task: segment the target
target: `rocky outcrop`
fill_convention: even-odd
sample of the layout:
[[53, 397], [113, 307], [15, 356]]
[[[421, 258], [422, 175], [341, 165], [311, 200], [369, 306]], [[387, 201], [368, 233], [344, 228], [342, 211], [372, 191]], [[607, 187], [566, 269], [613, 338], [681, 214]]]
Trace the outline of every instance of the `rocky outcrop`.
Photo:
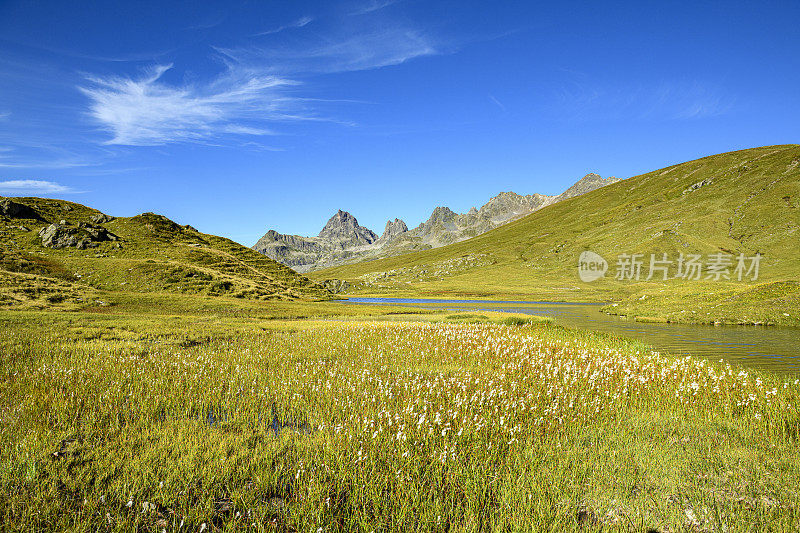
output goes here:
[[24, 204], [19, 203], [7, 198], [0, 199], [0, 216], [4, 216], [9, 218], [43, 220], [40, 214], [32, 208]]
[[617, 181], [615, 177], [605, 179], [594, 173], [585, 176], [559, 196], [551, 196], [539, 194], [521, 195], [511, 192], [502, 192], [492, 198], [479, 209], [471, 208], [467, 213], [459, 214], [444, 206], [436, 207], [427, 220], [410, 231], [402, 220], [396, 218], [387, 222], [383, 233], [379, 239], [374, 232], [358, 224], [356, 218], [348, 212], [340, 210], [330, 218], [317, 237], [303, 237], [295, 235], [284, 235], [270, 229], [252, 248], [300, 272], [305, 272], [358, 261], [390, 256], [417, 250], [434, 248], [471, 238], [554, 203], [583, 194]]
[[98, 227], [85, 224], [81, 224], [77, 227], [72, 227], [63, 222], [59, 224], [52, 224], [40, 230], [39, 235], [41, 237], [43, 246], [53, 248], [59, 248], [74, 247], [79, 249], [96, 248], [101, 242], [118, 240], [117, 236], [102, 227]]
[[321, 285], [330, 291], [335, 294], [343, 293], [347, 291], [350, 287], [350, 283], [346, 281], [337, 279], [328, 279], [319, 281]]
[[109, 222], [115, 219], [114, 218], [114, 217], [101, 213], [97, 213], [99, 214], [96, 214], [91, 217], [91, 221], [95, 224], [101, 224]]

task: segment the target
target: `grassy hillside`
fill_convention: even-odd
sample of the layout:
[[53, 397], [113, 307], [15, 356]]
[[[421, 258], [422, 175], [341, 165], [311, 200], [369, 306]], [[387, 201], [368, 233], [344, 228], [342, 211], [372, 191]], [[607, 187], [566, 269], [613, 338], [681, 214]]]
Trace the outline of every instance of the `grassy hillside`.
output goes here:
[[[433, 297], [491, 297], [615, 302], [614, 312], [674, 321], [800, 324], [800, 208], [800, 145], [784, 145], [750, 149], [707, 157], [627, 179], [579, 197], [553, 205], [473, 239], [442, 248], [324, 270], [310, 275], [315, 279], [337, 279], [349, 282], [348, 292]], [[732, 275], [738, 254], [762, 256], [758, 280], [706, 280], [705, 270], [699, 280], [647, 278], [651, 253], [677, 260], [679, 254], [730, 254], [734, 261], [729, 270]], [[577, 267], [579, 255], [586, 249], [602, 255], [610, 266], [605, 278], [589, 283], [579, 281]], [[641, 280], [614, 280], [619, 254], [644, 253]]]
[[[326, 298], [330, 295], [325, 289], [288, 268], [228, 239], [201, 233], [189, 226], [181, 226], [163, 216], [148, 213], [128, 218], [98, 218], [103, 214], [93, 209], [67, 201], [35, 198], [4, 198], [30, 209], [20, 213], [0, 215], [0, 306], [22, 307], [80, 307], [90, 303], [104, 305], [117, 293], [175, 293], [189, 295], [222, 296], [257, 300]], [[40, 231], [52, 227], [67, 239], [74, 237], [85, 242], [58, 248], [44, 245]], [[106, 240], [91, 241], [92, 235], [107, 235]]]

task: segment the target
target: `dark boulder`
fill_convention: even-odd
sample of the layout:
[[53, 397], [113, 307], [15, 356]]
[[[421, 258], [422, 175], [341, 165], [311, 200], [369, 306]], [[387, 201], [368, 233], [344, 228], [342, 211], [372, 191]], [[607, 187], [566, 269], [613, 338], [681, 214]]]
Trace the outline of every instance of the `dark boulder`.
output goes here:
[[12, 218], [26, 219], [43, 220], [40, 214], [29, 206], [11, 200], [11, 199], [7, 198], [0, 200], [0, 215]]
[[86, 233], [90, 236], [93, 241], [101, 242], [102, 241], [114, 241], [118, 240], [117, 236], [109, 231], [102, 227], [94, 227], [91, 226], [83, 228]]

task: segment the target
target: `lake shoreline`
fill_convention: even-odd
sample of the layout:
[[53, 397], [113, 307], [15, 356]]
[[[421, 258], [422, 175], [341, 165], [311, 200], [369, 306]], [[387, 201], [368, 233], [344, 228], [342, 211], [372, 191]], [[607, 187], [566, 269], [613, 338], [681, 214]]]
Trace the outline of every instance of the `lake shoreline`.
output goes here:
[[796, 347], [800, 342], [800, 330], [778, 326], [764, 327], [747, 324], [716, 324], [671, 322], [664, 320], [633, 318], [603, 312], [607, 304], [582, 302], [477, 300], [352, 296], [346, 300], [336, 300], [343, 305], [388, 305], [409, 306], [427, 309], [447, 309], [455, 311], [502, 311], [552, 317], [556, 324], [568, 327], [610, 333], [652, 344], [656, 349], [678, 355], [685, 354], [716, 360], [724, 359], [744, 365], [773, 371], [795, 373], [800, 372], [800, 359]]

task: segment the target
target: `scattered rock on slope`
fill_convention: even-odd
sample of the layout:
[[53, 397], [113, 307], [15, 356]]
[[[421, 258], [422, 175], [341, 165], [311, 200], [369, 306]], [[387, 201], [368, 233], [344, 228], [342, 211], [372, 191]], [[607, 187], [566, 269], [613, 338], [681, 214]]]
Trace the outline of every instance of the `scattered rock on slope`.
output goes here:
[[114, 217], [101, 213], [97, 213], [99, 214], [96, 214], [91, 217], [91, 221], [95, 224], [101, 224], [109, 222], [115, 219], [114, 218]]
[[82, 224], [78, 227], [71, 227], [65, 224], [52, 224], [40, 230], [39, 235], [41, 237], [43, 246], [53, 248], [59, 248], [74, 247], [80, 249], [94, 248], [98, 246], [100, 242], [107, 241], [117, 241], [117, 236], [101, 227], [97, 227], [86, 224]]

